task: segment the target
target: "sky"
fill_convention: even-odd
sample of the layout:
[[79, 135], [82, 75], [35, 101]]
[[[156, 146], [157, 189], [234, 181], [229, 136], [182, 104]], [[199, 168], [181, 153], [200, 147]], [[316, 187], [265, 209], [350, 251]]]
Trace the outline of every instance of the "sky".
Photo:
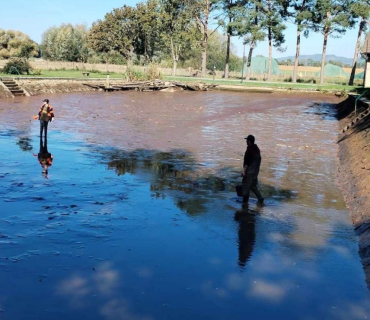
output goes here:
[[[0, 22], [0, 28], [7, 30], [9, 29], [18, 30], [29, 35], [37, 43], [41, 42], [43, 32], [52, 26], [58, 26], [64, 23], [81, 24], [83, 23], [89, 26], [95, 21], [99, 19], [103, 19], [105, 14], [113, 9], [125, 5], [134, 6], [139, 0], [39, 0], [35, 1], [25, 0], [19, 0], [7, 1], [3, 0], [1, 5], [2, 11]], [[346, 34], [340, 38], [329, 38], [328, 43], [327, 53], [349, 58], [353, 58], [358, 29], [358, 24], [354, 29], [348, 30]], [[310, 54], [322, 54], [323, 35], [311, 32], [309, 38], [302, 37], [301, 42], [301, 55]], [[273, 49], [273, 57], [276, 58], [296, 55], [295, 54], [296, 30], [294, 25], [288, 25], [285, 35], [286, 41], [283, 47], [287, 49], [284, 53]], [[258, 44], [253, 55], [268, 55], [268, 49], [267, 42]], [[243, 47], [242, 40], [234, 37], [232, 41], [239, 56], [243, 56]]]

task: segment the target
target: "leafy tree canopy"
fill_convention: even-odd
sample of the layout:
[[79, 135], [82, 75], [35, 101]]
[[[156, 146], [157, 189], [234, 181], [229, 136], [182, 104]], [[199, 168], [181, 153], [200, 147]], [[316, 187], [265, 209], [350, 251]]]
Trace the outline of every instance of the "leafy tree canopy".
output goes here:
[[62, 24], [60, 27], [51, 27], [43, 33], [41, 46], [42, 56], [47, 59], [62, 61], [81, 61], [85, 62], [87, 60], [88, 50], [86, 46], [87, 28], [85, 25]]
[[19, 31], [10, 30], [6, 30], [0, 29], [0, 58], [7, 59], [11, 57], [25, 57], [23, 58], [36, 57], [38, 54], [38, 44], [31, 40], [29, 36]]

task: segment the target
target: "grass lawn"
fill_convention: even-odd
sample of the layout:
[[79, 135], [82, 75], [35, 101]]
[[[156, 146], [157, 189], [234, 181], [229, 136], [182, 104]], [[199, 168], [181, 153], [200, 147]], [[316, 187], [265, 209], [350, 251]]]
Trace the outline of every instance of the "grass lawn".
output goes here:
[[[253, 87], [258, 87], [290, 89], [292, 90], [297, 89], [314, 90], [319, 91], [332, 90], [343, 91], [343, 90], [352, 91], [363, 87], [328, 83], [323, 85], [316, 84], [302, 83], [280, 82], [250, 81], [243, 81], [236, 79], [216, 79], [214, 82], [212, 78], [180, 77], [165, 76], [165, 79], [169, 81], [190, 82], [203, 82], [211, 84]], [[42, 70], [40, 75], [21, 75], [25, 78], [29, 77], [38, 78], [59, 78], [84, 79], [88, 80], [93, 78], [104, 79], [109, 75], [111, 79], [120, 79], [125, 80], [122, 73], [89, 72], [89, 76], [84, 76], [81, 70]], [[18, 77], [15, 75], [11, 75], [0, 73], [0, 77]]]
[[[30, 77], [43, 78], [47, 77], [56, 78], [82, 78], [86, 79], [91, 78], [106, 78], [108, 74], [111, 78], [123, 78], [123, 74], [115, 73], [93, 72], [87, 71], [85, 72], [89, 72], [89, 76], [85, 76], [81, 73], [84, 71], [78, 70], [41, 70], [41, 75], [32, 75], [34, 74], [26, 75], [22, 75], [22, 77]], [[0, 73], [0, 77], [17, 77], [17, 75], [11, 75]]]
[[258, 87], [292, 89], [296, 89], [315, 90], [319, 91], [332, 90], [336, 90], [340, 91], [344, 90], [349, 91], [353, 91], [357, 88], [362, 88], [358, 86], [352, 86], [336, 84], [330, 84], [330, 83], [322, 85], [316, 84], [302, 83], [280, 82], [251, 81], [244, 81], [241, 84], [241, 80], [229, 79], [228, 80], [222, 79], [223, 80], [217, 79], [216, 80], [205, 78], [183, 77], [177, 77], [167, 76], [166, 79], [170, 81], [191, 82], [198, 82], [200, 81], [211, 84], [224, 85], [242, 86], [249, 87]]

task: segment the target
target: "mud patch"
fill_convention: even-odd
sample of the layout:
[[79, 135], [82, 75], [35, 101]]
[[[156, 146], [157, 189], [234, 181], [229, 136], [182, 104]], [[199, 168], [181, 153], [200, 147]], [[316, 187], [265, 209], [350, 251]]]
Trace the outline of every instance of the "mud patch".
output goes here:
[[83, 84], [83, 81], [65, 80], [27, 80], [23, 79], [18, 82], [31, 96], [50, 93], [59, 93], [78, 92], [82, 92], [95, 91], [95, 90]]
[[[352, 220], [360, 237], [359, 242], [359, 250], [366, 276], [368, 286], [370, 286], [370, 118], [369, 116], [362, 119], [354, 126], [349, 130], [339, 136], [339, 153], [340, 165], [338, 175], [342, 192], [345, 198], [346, 203], [350, 210]], [[354, 113], [354, 99], [349, 98], [338, 106], [338, 116], [340, 120], [341, 128], [345, 127], [355, 118]], [[359, 113], [369, 107], [367, 104], [360, 102], [358, 112]]]

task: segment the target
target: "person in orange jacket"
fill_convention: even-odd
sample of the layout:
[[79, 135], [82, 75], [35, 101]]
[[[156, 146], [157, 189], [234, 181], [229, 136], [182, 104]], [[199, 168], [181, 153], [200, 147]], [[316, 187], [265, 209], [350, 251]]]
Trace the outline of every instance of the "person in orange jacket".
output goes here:
[[44, 99], [39, 111], [38, 116], [39, 121], [40, 119], [40, 138], [42, 139], [43, 132], [45, 140], [47, 140], [47, 133], [48, 123], [52, 121], [54, 121], [54, 114], [53, 107], [49, 104], [49, 100], [48, 99]]

